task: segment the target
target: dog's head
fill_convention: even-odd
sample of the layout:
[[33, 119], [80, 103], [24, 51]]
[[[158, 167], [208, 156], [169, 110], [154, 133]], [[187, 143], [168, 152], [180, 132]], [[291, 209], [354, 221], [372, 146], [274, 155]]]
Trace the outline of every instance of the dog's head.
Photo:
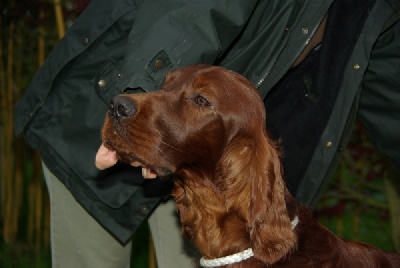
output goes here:
[[167, 75], [165, 82], [160, 90], [151, 93], [119, 95], [112, 101], [102, 133], [102, 138], [105, 145], [117, 151], [121, 159], [126, 162], [137, 161], [152, 168], [161, 176], [173, 173], [185, 166], [198, 166], [213, 171], [227, 146], [241, 135], [253, 143], [253, 131], [262, 129], [265, 121], [263, 108], [259, 97], [252, 86], [247, 80], [235, 73], [219, 67], [213, 67], [200, 65], [176, 70]]

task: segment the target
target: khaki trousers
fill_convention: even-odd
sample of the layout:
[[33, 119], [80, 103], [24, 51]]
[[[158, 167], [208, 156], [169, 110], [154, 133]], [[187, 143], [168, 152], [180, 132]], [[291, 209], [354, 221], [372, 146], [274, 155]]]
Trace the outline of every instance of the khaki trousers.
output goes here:
[[[131, 247], [131, 242], [124, 246], [122, 245], [114, 238], [93, 218], [76, 202], [72, 195], [60, 181], [43, 164], [43, 170], [49, 193], [51, 206], [50, 217], [51, 246], [52, 256], [52, 268], [123, 268], [136, 267], [134, 261], [130, 265]], [[158, 268], [174, 268], [197, 267], [198, 257], [196, 252], [190, 243], [184, 240], [181, 234], [174, 203], [172, 200], [157, 207], [149, 219], [149, 224], [154, 243]]]

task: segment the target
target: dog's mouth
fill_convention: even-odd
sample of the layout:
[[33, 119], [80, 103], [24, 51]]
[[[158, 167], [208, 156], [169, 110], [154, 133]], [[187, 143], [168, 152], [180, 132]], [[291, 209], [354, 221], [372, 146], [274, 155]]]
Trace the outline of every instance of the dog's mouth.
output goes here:
[[159, 166], [148, 161], [143, 157], [139, 156], [135, 153], [131, 151], [127, 152], [126, 150], [121, 150], [116, 146], [109, 140], [107, 140], [104, 145], [110, 150], [116, 153], [119, 162], [120, 161], [129, 164], [136, 167], [141, 167], [146, 169], [151, 173], [155, 174], [155, 176], [159, 177], [163, 177], [168, 176], [174, 173], [172, 169], [167, 167]]

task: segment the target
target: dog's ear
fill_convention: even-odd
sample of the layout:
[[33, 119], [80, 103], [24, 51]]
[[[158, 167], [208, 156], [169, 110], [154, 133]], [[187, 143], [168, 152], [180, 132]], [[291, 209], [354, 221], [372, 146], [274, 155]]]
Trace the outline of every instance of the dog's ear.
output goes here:
[[297, 244], [297, 239], [292, 228], [285, 202], [285, 188], [281, 165], [280, 157], [275, 144], [269, 139], [264, 130], [259, 134], [254, 142], [253, 158], [250, 163], [251, 185], [249, 225], [251, 244], [255, 257], [268, 264], [275, 263], [286, 255]]
[[280, 158], [276, 146], [259, 127], [259, 133], [235, 138], [228, 146], [225, 151], [220, 165], [217, 186], [223, 194], [225, 198], [225, 206], [228, 211], [236, 211], [246, 223], [250, 234], [250, 243], [256, 258], [268, 264], [273, 264], [282, 258], [296, 246], [297, 241], [296, 236], [292, 228], [285, 202], [285, 187], [282, 175]]

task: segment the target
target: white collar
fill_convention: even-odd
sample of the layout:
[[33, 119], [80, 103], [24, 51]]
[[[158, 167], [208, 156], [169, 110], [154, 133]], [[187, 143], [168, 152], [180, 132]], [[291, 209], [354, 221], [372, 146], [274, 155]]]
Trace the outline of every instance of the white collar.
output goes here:
[[[240, 262], [254, 256], [253, 251], [251, 248], [249, 248], [241, 252], [231, 255], [219, 258], [208, 260], [203, 257], [200, 260], [200, 265], [203, 267], [217, 267], [231, 264], [235, 263]], [[296, 217], [291, 221], [292, 229], [296, 227], [299, 222], [298, 216], [294, 216]]]

